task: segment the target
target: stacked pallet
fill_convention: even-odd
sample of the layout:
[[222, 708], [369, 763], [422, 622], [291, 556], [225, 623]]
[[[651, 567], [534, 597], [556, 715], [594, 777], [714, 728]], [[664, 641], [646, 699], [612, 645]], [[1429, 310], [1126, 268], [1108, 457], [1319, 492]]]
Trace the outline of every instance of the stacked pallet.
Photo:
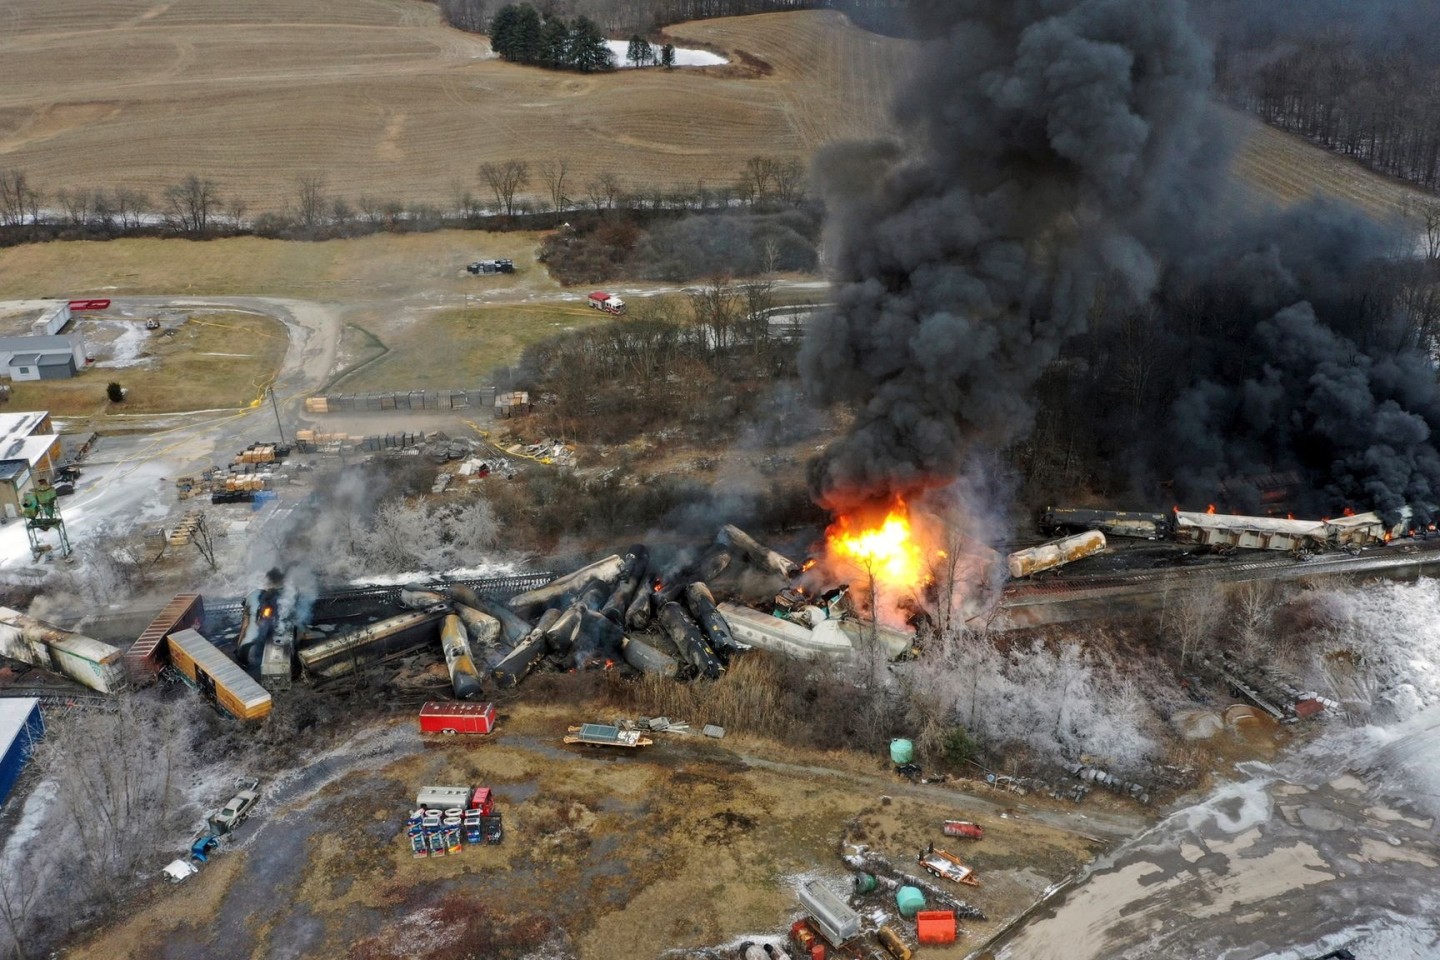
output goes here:
[[277, 460], [275, 444], [254, 444], [239, 454], [233, 462], [243, 464], [255, 464], [272, 463]]
[[186, 513], [167, 539], [168, 544], [175, 547], [184, 546], [190, 543], [200, 523], [200, 513], [193, 510]]
[[528, 391], [515, 391], [496, 395], [494, 407], [494, 415], [498, 418], [507, 418], [527, 414], [532, 410]]
[[307, 413], [326, 413], [330, 412], [328, 398], [323, 397], [310, 397], [305, 399], [305, 409]]
[[267, 488], [268, 475], [230, 475], [225, 478], [225, 490], [229, 492], [246, 491], [259, 491]]

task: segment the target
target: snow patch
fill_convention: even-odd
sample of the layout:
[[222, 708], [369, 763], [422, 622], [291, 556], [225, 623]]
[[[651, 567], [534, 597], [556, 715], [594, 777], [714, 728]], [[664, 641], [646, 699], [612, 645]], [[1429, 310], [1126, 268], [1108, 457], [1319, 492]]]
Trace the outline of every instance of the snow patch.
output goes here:
[[[725, 65], [729, 63], [728, 59], [720, 55], [704, 50], [676, 47], [674, 51], [674, 65], [678, 67], [697, 67]], [[626, 59], [629, 48], [629, 41], [613, 40], [605, 42], [614, 56], [616, 65], [620, 69], [627, 69], [635, 66]], [[658, 65], [661, 47], [652, 43], [651, 47]]]

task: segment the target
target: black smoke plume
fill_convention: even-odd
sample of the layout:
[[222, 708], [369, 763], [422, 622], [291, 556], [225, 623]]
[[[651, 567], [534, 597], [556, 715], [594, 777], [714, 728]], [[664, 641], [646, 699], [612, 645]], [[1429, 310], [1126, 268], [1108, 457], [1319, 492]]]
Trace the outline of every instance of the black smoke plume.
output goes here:
[[1210, 502], [1230, 490], [1233, 508], [1259, 508], [1252, 477], [1288, 469], [1303, 478], [1296, 506], [1318, 512], [1415, 506], [1427, 518], [1440, 490], [1440, 401], [1426, 341], [1396, 306], [1396, 232], [1336, 204], [1315, 202], [1282, 212], [1263, 209], [1228, 177], [1230, 119], [1209, 101], [1211, 56], [1179, 0], [936, 1], [918, 10], [926, 46], [920, 71], [897, 98], [899, 142], [840, 146], [816, 164], [829, 212], [836, 306], [808, 335], [800, 362], [812, 397], [854, 408], [853, 427], [811, 466], [816, 500], [834, 511], [933, 488], [954, 479], [975, 449], [1003, 447], [1029, 435], [1039, 406], [1081, 449], [1094, 450], [1093, 487], [1155, 504], [1162, 482], [1188, 503]]
[[926, 44], [921, 72], [900, 92], [896, 114], [904, 146], [841, 146], [816, 162], [832, 224], [837, 307], [805, 342], [800, 361], [808, 388], [821, 403], [847, 401], [858, 409], [854, 429], [812, 466], [812, 487], [821, 502], [835, 509], [945, 483], [955, 475], [973, 443], [1005, 444], [1028, 432], [1035, 413], [1029, 388], [1088, 319], [1103, 280], [1118, 280], [1111, 292], [1132, 304], [1148, 296], [1156, 283], [1168, 225], [1191, 217], [1191, 184], [1213, 181], [1217, 131], [1206, 110], [1210, 55], [1177, 2], [940, 0], [916, 7], [920, 35], [938, 38]]

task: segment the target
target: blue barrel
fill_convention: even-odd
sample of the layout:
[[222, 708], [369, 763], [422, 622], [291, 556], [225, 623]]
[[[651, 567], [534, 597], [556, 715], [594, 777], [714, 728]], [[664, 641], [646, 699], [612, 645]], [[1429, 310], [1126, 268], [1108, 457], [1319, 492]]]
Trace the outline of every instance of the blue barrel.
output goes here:
[[896, 898], [897, 906], [902, 916], [908, 919], [913, 919], [918, 911], [924, 909], [925, 899], [921, 890], [912, 886], [903, 886], [897, 891]]
[[893, 739], [890, 744], [890, 754], [892, 762], [897, 765], [907, 764], [912, 762], [914, 755], [913, 743], [906, 739]]

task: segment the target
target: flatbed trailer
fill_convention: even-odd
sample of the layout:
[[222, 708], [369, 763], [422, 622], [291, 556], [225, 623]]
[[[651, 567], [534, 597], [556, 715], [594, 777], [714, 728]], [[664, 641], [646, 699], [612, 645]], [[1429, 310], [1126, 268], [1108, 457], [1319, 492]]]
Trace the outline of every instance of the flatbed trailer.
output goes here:
[[978, 888], [982, 885], [974, 875], [974, 869], [953, 855], [943, 850], [936, 850], [932, 847], [928, 850], [922, 851], [917, 859], [920, 865], [935, 876]]
[[595, 746], [612, 746], [628, 748], [634, 748], [652, 745], [653, 741], [641, 735], [640, 731], [623, 731], [614, 726], [599, 724], [585, 724], [568, 728], [568, 733], [563, 739], [566, 744], [583, 744]]

